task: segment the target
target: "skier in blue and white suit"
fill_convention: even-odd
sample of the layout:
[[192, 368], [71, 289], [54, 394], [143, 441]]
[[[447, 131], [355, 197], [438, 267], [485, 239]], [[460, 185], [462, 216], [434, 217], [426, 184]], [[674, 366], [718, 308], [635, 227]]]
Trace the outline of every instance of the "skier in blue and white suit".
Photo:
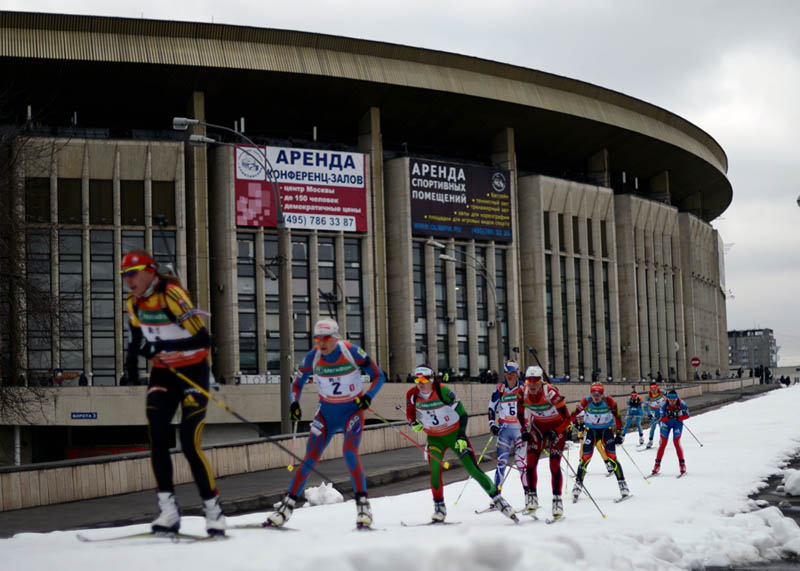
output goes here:
[[516, 464], [520, 471], [524, 488], [526, 483], [525, 475], [526, 461], [525, 445], [521, 438], [520, 426], [517, 415], [517, 394], [525, 387], [519, 376], [520, 365], [512, 359], [504, 364], [505, 381], [498, 384], [491, 397], [488, 409], [488, 414], [490, 429], [493, 435], [497, 436], [497, 466], [494, 478], [495, 485], [500, 488], [503, 482], [510, 455], [514, 454]]

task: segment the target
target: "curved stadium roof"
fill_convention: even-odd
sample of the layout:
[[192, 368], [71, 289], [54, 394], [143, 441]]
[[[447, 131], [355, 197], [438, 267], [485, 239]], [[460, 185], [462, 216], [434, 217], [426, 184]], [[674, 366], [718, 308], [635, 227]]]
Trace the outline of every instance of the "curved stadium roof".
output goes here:
[[[370, 106], [380, 107], [384, 149], [407, 148], [409, 152], [484, 161], [491, 155], [490, 141], [504, 127], [514, 127], [519, 171], [565, 176], [585, 177], [587, 158], [603, 148], [608, 149], [611, 172], [625, 172], [644, 181], [668, 170], [671, 203], [708, 221], [720, 215], [732, 201], [732, 189], [727, 177], [727, 158], [722, 148], [709, 134], [675, 114], [645, 102], [602, 87], [548, 73], [457, 54], [321, 34], [214, 24], [0, 11], [0, 69], [27, 101], [33, 99], [51, 123], [65, 122], [73, 109], [80, 109], [81, 124], [117, 129], [167, 130], [172, 115], [183, 115], [192, 91], [205, 93], [206, 120], [227, 125], [246, 115], [248, 132], [276, 133], [286, 138], [309, 137], [312, 125], [319, 125], [322, 135], [340, 142], [357, 141], [357, 121]], [[686, 200], [699, 193], [701, 209], [687, 207]]]

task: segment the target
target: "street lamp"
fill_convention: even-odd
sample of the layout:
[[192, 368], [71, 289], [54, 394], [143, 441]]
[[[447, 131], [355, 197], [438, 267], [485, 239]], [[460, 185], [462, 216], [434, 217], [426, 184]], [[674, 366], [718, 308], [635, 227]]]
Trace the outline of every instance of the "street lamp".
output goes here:
[[[490, 275], [485, 265], [476, 257], [466, 252], [460, 252], [475, 262], [470, 264], [470, 260], [465, 259], [464, 263], [468, 264], [485, 277], [490, 287], [494, 301], [495, 313], [494, 327], [496, 336], [498, 371], [502, 370], [504, 364], [503, 343], [500, 310], [498, 302], [495, 282], [494, 278]], [[439, 259], [446, 262], [457, 263], [460, 261], [455, 257], [445, 254], [440, 254]], [[434, 247], [438, 247], [435, 242], [429, 239]]]
[[[272, 167], [268, 160], [266, 147], [263, 147], [263, 154], [243, 148], [239, 149], [263, 164], [265, 182], [271, 187], [276, 207], [278, 242], [278, 258], [280, 262], [280, 269], [278, 277], [279, 287], [279, 300], [280, 371], [281, 433], [286, 434], [291, 433], [291, 424], [289, 410], [292, 371], [293, 367], [290, 343], [291, 316], [288, 310], [288, 305], [291, 298], [291, 286], [289, 257], [290, 247], [290, 237], [286, 226], [280, 199], [280, 193], [277, 181], [272, 173]], [[215, 129], [230, 133], [240, 138], [256, 149], [262, 148], [242, 133], [224, 126], [208, 123], [197, 119], [182, 117], [174, 117], [172, 123], [175, 130], [186, 131], [189, 126], [201, 126]], [[217, 144], [238, 148], [234, 144], [223, 142], [203, 135], [191, 134], [188, 141], [193, 144]]]

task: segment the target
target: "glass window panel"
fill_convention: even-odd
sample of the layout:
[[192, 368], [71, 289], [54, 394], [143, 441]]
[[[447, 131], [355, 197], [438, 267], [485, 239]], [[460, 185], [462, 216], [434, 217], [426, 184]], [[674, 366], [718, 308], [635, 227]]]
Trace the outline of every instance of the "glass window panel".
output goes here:
[[113, 182], [110, 180], [91, 179], [89, 183], [90, 213], [90, 224], [97, 224], [104, 225], [113, 223]]
[[80, 179], [73, 179], [59, 178], [57, 182], [58, 206], [58, 220], [60, 224], [80, 224], [82, 221], [82, 205], [81, 192], [82, 184]]
[[120, 181], [121, 220], [121, 224], [126, 225], [144, 225], [144, 181], [126, 180]]
[[49, 178], [25, 178], [25, 205], [26, 221], [30, 223], [48, 223], [51, 221], [50, 212], [50, 182]]

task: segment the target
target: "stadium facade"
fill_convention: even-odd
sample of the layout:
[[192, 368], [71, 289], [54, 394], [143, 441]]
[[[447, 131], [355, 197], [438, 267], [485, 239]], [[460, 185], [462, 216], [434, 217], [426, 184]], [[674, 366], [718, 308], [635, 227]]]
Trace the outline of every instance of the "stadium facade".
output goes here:
[[[5, 296], [0, 342], [7, 371], [35, 381], [61, 371], [66, 379], [85, 373], [92, 388], [118, 384], [123, 370], [126, 329], [123, 286], [117, 271], [122, 254], [133, 246], [151, 249], [165, 263], [175, 254], [177, 270], [199, 306], [210, 310], [216, 378], [264, 381], [297, 363], [309, 348], [314, 320], [333, 312], [348, 338], [365, 348], [392, 378], [404, 378], [419, 362], [469, 376], [500, 369], [506, 356], [530, 363], [529, 345], [554, 377], [628, 381], [657, 375], [682, 380], [728, 368], [723, 251], [718, 233], [710, 224], [732, 201], [726, 154], [709, 134], [671, 112], [612, 90], [548, 73], [456, 54], [320, 34], [197, 23], [0, 12], [0, 70], [8, 88], [0, 105], [12, 142], [3, 151], [15, 182], [7, 189], [15, 237], [3, 276]], [[25, 295], [12, 296], [10, 273], [23, 276], [59, 301], [57, 319], [40, 323], [25, 311]], [[173, 116], [225, 126], [237, 134], [199, 125], [184, 131], [172, 130]], [[279, 233], [271, 180], [279, 182], [287, 230]], [[214, 137], [220, 144], [191, 145], [191, 134]]]

